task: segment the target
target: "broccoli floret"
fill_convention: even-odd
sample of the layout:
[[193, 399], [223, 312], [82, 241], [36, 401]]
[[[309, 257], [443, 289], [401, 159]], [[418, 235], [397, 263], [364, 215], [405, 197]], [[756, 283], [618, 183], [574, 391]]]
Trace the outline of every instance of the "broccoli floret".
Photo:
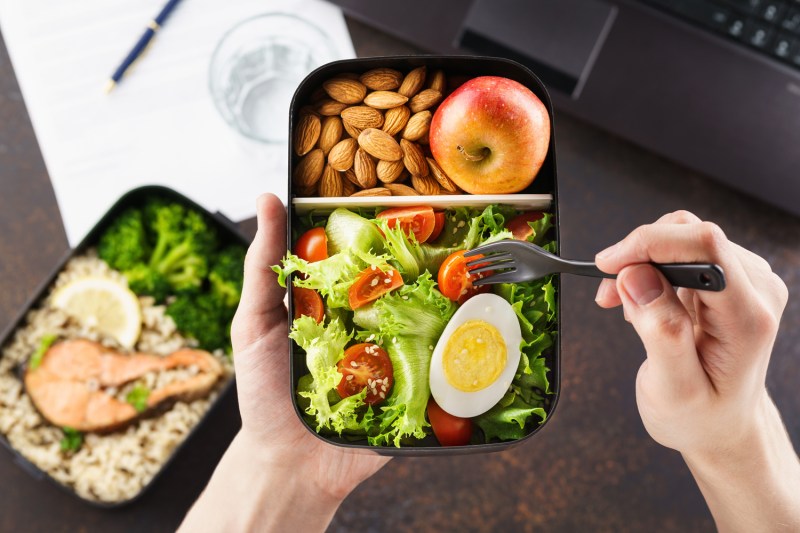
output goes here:
[[98, 246], [98, 256], [115, 269], [123, 271], [128, 270], [138, 263], [144, 262], [149, 256], [145, 226], [142, 211], [132, 208], [125, 211], [117, 218], [113, 222], [100, 238]]
[[143, 262], [124, 272], [130, 289], [135, 293], [139, 295], [150, 295], [158, 302], [162, 302], [165, 298], [174, 292], [167, 278], [159, 272], [151, 268]]
[[176, 203], [164, 204], [159, 203], [146, 206], [146, 218], [155, 243], [147, 265], [163, 275], [177, 292], [199, 289], [208, 273], [208, 258], [212, 255], [217, 243], [216, 233], [201, 214]]
[[187, 294], [178, 296], [168, 307], [166, 313], [173, 318], [179, 330], [185, 335], [197, 340], [201, 348], [212, 351], [220, 348], [230, 351], [230, 340], [229, 325], [231, 317], [231, 312], [213, 293], [205, 293], [201, 294]]
[[237, 308], [242, 291], [245, 250], [242, 246], [232, 245], [219, 252], [214, 259], [208, 278], [210, 283], [212, 293], [228, 308]]

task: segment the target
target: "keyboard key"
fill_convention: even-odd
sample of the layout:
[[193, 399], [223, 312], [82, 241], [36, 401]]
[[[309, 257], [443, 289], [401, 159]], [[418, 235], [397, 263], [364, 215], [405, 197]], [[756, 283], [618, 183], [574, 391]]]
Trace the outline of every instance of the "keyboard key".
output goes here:
[[745, 24], [743, 38], [745, 42], [757, 48], [765, 48], [769, 45], [774, 33], [770, 27], [761, 23], [750, 21]]
[[745, 13], [754, 15], [758, 14], [760, 9], [764, 3], [763, 0], [727, 0], [727, 3], [736, 9]]
[[781, 23], [781, 27], [787, 30], [797, 32], [795, 33], [800, 33], [800, 9], [791, 9]]
[[762, 6], [760, 10], [761, 16], [764, 20], [770, 23], [777, 23], [781, 19], [787, 7], [781, 2], [773, 1], [766, 1]]
[[744, 35], [745, 23], [744, 19], [736, 17], [738, 18], [732, 18], [728, 26], [727, 33], [732, 36], [738, 38], [742, 37]]
[[731, 17], [731, 12], [712, 3], [701, 0], [694, 0], [681, 4], [674, 4], [677, 11], [682, 15], [711, 29], [725, 31], [729, 24]]
[[797, 42], [791, 37], [786, 34], [781, 34], [776, 39], [772, 47], [772, 53], [777, 57], [784, 60], [789, 59], [797, 46]]

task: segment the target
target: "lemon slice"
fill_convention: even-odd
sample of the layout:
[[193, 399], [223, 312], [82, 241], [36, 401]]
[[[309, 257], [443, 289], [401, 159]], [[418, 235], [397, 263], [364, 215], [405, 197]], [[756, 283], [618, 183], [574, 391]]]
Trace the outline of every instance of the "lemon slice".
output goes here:
[[53, 306], [62, 310], [85, 325], [93, 326], [99, 332], [114, 338], [123, 346], [129, 348], [133, 347], [140, 335], [142, 318], [140, 305], [137, 296], [123, 283], [104, 277], [84, 277], [71, 282], [56, 291], [52, 300]]

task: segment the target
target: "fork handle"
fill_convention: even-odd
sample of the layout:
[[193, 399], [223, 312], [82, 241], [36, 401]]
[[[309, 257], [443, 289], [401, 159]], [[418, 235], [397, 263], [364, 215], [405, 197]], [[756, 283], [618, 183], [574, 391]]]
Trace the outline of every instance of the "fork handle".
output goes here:
[[[682, 287], [691, 289], [706, 290], [717, 292], [723, 290], [726, 284], [724, 273], [721, 267], [715, 264], [693, 263], [676, 263], [662, 264], [650, 263], [659, 270], [673, 287]], [[582, 261], [566, 260], [563, 265], [561, 271], [567, 273], [584, 276], [608, 278], [615, 279], [616, 275], [603, 272], [592, 261]]]

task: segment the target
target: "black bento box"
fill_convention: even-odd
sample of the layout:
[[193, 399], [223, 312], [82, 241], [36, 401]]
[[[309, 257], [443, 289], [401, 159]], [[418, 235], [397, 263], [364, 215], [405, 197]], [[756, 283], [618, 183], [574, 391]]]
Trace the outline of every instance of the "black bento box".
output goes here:
[[[556, 253], [560, 253], [559, 223], [554, 116], [550, 97], [544, 85], [534, 73], [517, 62], [499, 58], [460, 56], [394, 56], [336, 61], [320, 67], [305, 78], [296, 91], [291, 104], [289, 118], [289, 139], [293, 139], [293, 129], [301, 108], [309, 103], [313, 93], [321, 87], [323, 82], [339, 74], [350, 73], [360, 74], [375, 68], [392, 68], [405, 72], [424, 65], [429, 70], [442, 69], [448, 78], [457, 77], [469, 78], [488, 75], [510, 78], [528, 87], [546, 106], [550, 119], [550, 142], [547, 157], [536, 178], [530, 186], [519, 194], [552, 194], [552, 203], [548, 209], [554, 216], [553, 226], [556, 242]], [[548, 396], [547, 421], [533, 428], [524, 438], [514, 441], [446, 447], [441, 447], [431, 434], [417, 446], [400, 447], [388, 446], [369, 446], [366, 441], [356, 441], [320, 435], [304, 421], [295, 393], [299, 378], [307, 373], [303, 350], [292, 341], [291, 393], [296, 414], [311, 433], [327, 443], [358, 452], [373, 452], [389, 456], [422, 456], [467, 454], [500, 451], [522, 443], [540, 431], [552, 418], [560, 393], [560, 281], [556, 274], [554, 281], [557, 297], [557, 320], [554, 343], [546, 352], [546, 361], [551, 370], [550, 379], [552, 394]], [[289, 193], [287, 238], [290, 250], [293, 243], [293, 229], [300, 222], [292, 177], [297, 160], [290, 141], [289, 148], [288, 188]], [[434, 199], [441, 201], [452, 196], [420, 196], [416, 197], [380, 197], [384, 202], [381, 206], [390, 207], [394, 205], [427, 205]], [[293, 316], [293, 304], [291, 283], [289, 283], [289, 317]], [[481, 196], [474, 194], [473, 199], [480, 200]]]
[[[11, 341], [14, 334], [25, 323], [28, 312], [39, 305], [46, 297], [50, 288], [69, 260], [95, 246], [104, 230], [127, 208], [142, 205], [147, 199], [155, 197], [176, 202], [204, 214], [217, 229], [222, 244], [240, 244], [246, 247], [250, 245], [250, 239], [243, 234], [234, 223], [219, 212], [213, 213], [178, 192], [163, 186], [149, 185], [133, 189], [119, 198], [78, 245], [67, 253], [54, 268], [52, 272], [35, 291], [22, 310], [7, 329], [0, 334], [0, 347], [5, 347]], [[198, 429], [231, 391], [234, 386], [234, 376], [224, 386], [215, 400], [200, 420], [189, 432], [184, 440], [172, 452], [161, 468], [136, 496], [127, 500], [110, 503], [83, 498], [69, 487], [59, 482], [28, 460], [9, 443], [5, 435], [0, 434], [0, 441], [14, 456], [15, 461], [25, 470], [38, 480], [45, 478], [81, 500], [94, 506], [104, 508], [115, 508], [132, 503], [142, 496], [163, 473], [192, 438]]]

